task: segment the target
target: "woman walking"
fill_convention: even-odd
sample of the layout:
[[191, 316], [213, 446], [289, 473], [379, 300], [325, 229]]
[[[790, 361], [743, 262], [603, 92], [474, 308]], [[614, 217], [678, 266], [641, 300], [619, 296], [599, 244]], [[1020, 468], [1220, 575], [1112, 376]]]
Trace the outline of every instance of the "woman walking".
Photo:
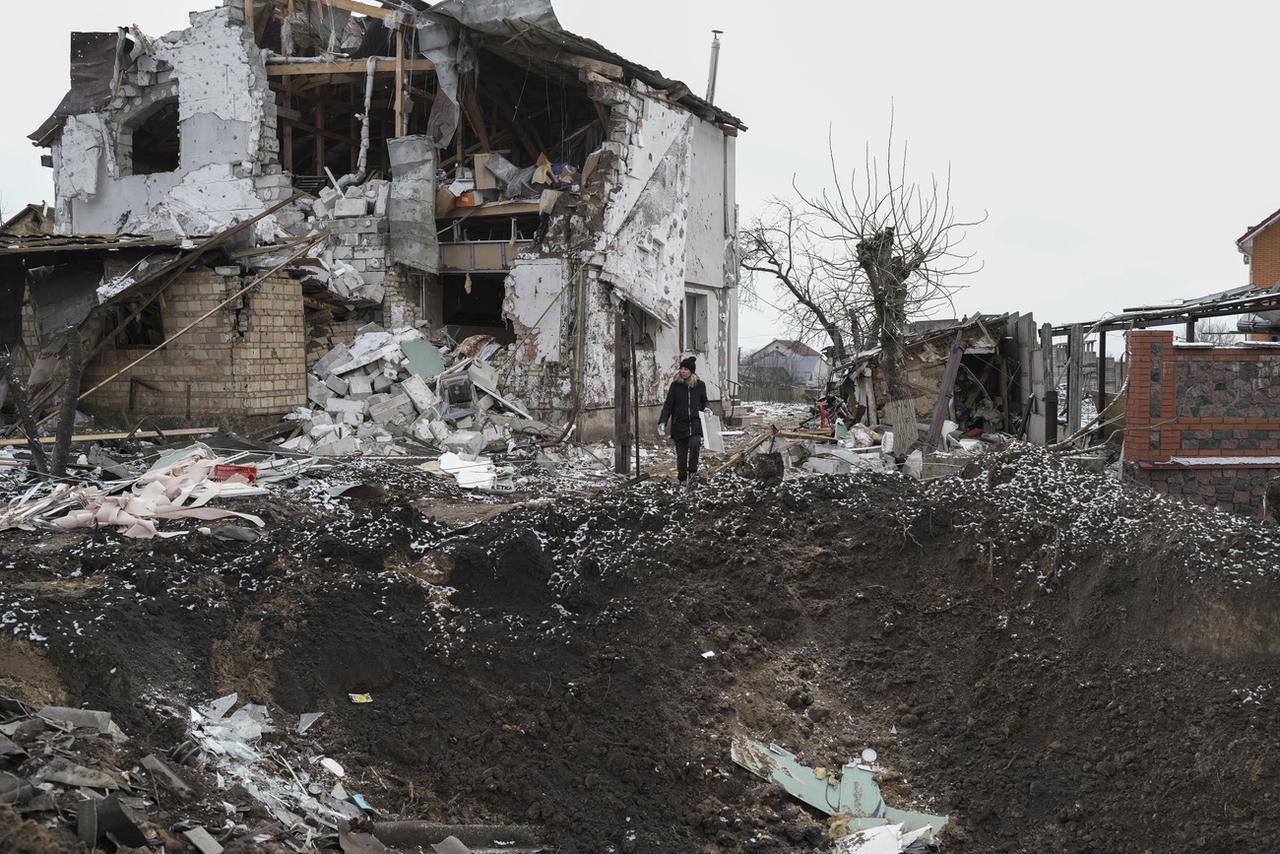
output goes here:
[[670, 436], [674, 443], [676, 451], [678, 479], [691, 493], [694, 488], [702, 439], [702, 426], [700, 413], [709, 407], [705, 384], [696, 375], [696, 357], [690, 356], [681, 361], [678, 375], [669, 388], [659, 421], [659, 435], [663, 434], [664, 428], [670, 420]]

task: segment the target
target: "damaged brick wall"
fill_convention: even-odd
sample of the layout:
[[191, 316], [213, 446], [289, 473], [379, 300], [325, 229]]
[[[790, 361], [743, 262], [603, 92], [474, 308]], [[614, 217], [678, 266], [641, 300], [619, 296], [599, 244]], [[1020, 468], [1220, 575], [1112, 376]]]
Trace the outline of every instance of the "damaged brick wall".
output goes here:
[[[274, 416], [306, 403], [303, 309], [300, 283], [286, 276], [277, 274], [230, 306], [214, 314], [173, 343], [107, 385], [83, 402], [83, 410], [111, 420], [132, 423], [144, 415], [170, 422], [193, 420], [219, 424], [255, 416]], [[161, 315], [166, 336], [172, 335], [248, 284], [239, 276], [219, 276], [213, 269], [188, 272], [165, 291]], [[120, 348], [112, 344], [84, 371], [85, 388], [103, 380], [141, 355], [147, 348]], [[98, 340], [100, 321], [90, 321], [89, 340]]]
[[1130, 364], [1125, 416], [1124, 461], [1134, 477], [1160, 491], [1251, 515], [1258, 513], [1267, 483], [1280, 476], [1280, 397], [1275, 380], [1280, 376], [1280, 347], [1261, 344], [1233, 347], [1175, 344], [1171, 331], [1131, 331], [1126, 335]]

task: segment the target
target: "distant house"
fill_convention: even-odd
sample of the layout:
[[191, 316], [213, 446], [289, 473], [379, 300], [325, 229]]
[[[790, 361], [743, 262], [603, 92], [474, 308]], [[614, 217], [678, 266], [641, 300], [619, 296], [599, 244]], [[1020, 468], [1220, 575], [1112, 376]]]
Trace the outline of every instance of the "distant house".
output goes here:
[[54, 225], [53, 218], [53, 210], [45, 204], [28, 204], [13, 216], [0, 224], [0, 235], [16, 237], [25, 237], [52, 234]]
[[[1250, 271], [1249, 284], [1255, 288], [1266, 289], [1280, 285], [1280, 209], [1246, 230], [1236, 241], [1236, 245]], [[1250, 333], [1253, 340], [1277, 340], [1280, 335], [1280, 316], [1275, 312], [1265, 312], [1261, 314], [1246, 314], [1239, 319], [1237, 328], [1241, 331]]]
[[782, 339], [776, 339], [742, 360], [739, 370], [742, 378], [744, 396], [757, 399], [802, 399], [805, 392], [824, 388], [830, 374], [830, 367], [819, 351], [799, 341]]

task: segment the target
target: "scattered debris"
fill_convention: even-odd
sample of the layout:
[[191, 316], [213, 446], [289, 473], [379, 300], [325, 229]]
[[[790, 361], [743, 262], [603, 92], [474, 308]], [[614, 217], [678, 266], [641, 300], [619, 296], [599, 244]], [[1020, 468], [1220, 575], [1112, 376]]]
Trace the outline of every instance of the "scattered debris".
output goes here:
[[945, 817], [903, 810], [888, 806], [884, 801], [872, 770], [856, 763], [844, 764], [838, 778], [825, 768], [811, 769], [799, 764], [794, 755], [775, 745], [767, 745], [737, 733], [732, 740], [731, 753], [734, 762], [766, 780], [778, 783], [793, 797], [838, 819], [843, 826], [858, 830], [885, 825], [898, 825], [909, 831], [924, 829], [940, 832], [949, 820]]

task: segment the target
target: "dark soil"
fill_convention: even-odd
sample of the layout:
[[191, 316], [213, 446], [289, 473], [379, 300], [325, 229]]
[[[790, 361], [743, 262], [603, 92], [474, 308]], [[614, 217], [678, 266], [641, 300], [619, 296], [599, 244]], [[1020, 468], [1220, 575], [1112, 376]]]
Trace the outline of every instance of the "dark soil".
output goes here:
[[[784, 482], [718, 481], [690, 502], [667, 484], [651, 483], [590, 500], [529, 503], [453, 536], [398, 493], [339, 514], [274, 506], [265, 540], [249, 545], [196, 537], [137, 543], [104, 533], [50, 550], [28, 535], [0, 540], [7, 556], [0, 614], [16, 637], [39, 639], [75, 701], [112, 711], [140, 754], [182, 741], [184, 723], [171, 711], [233, 690], [283, 713], [326, 712], [313, 733], [376, 806], [394, 815], [447, 821], [532, 823], [562, 852], [779, 852], [823, 849], [827, 822], [729, 761], [729, 740], [735, 730], [789, 748], [812, 766], [837, 767], [870, 745], [879, 752], [888, 802], [951, 815], [944, 851], [1129, 852], [1272, 850], [1280, 816], [1280, 722], [1273, 685], [1280, 679], [1279, 537], [1275, 528], [1121, 488], [1034, 450], [990, 457], [961, 477], [926, 485], [878, 473]], [[348, 692], [372, 692], [373, 705], [352, 705]]]

